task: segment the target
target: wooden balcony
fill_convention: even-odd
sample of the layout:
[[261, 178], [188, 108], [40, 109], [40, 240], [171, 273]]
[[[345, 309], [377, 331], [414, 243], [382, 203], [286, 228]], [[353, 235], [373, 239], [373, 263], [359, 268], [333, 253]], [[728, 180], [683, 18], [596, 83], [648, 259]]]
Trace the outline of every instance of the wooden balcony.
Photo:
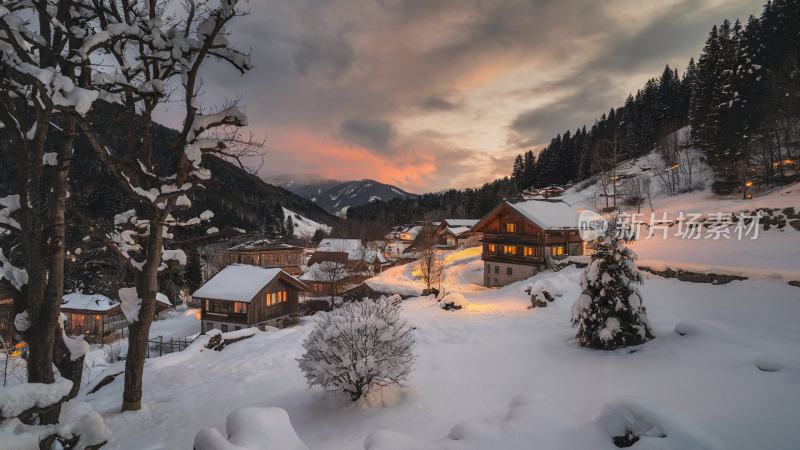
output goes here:
[[488, 252], [483, 252], [481, 256], [482, 260], [489, 262], [499, 262], [529, 265], [544, 265], [545, 261], [544, 257], [513, 255]]
[[530, 245], [534, 246], [544, 244], [544, 237], [540, 235], [529, 235], [507, 234], [484, 234], [483, 238], [483, 242], [503, 244], [501, 243], [514, 244]]
[[227, 313], [229, 314], [221, 313], [210, 312], [202, 311], [202, 319], [214, 320], [219, 321], [236, 323], [247, 324], [248, 322], [247, 318], [247, 314], [239, 313]]

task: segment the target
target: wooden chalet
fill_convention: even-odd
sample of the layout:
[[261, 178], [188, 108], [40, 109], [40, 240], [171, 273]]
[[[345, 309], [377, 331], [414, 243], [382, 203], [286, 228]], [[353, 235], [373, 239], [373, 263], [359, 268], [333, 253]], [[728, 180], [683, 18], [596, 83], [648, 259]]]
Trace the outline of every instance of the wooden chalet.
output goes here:
[[[67, 319], [65, 323], [66, 332], [71, 335], [83, 335], [88, 343], [105, 343], [113, 341], [121, 337], [121, 330], [127, 327], [128, 323], [122, 311], [120, 302], [100, 294], [86, 294], [79, 292], [63, 295], [60, 311], [65, 314]], [[167, 297], [159, 292], [156, 297], [156, 315], [172, 307]]]
[[484, 286], [501, 286], [530, 277], [541, 271], [552, 267], [553, 261], [571, 256], [585, 254], [585, 246], [578, 233], [578, 223], [579, 211], [563, 201], [557, 200], [528, 200], [518, 202], [504, 201], [484, 217], [473, 227], [474, 231], [483, 233], [482, 258], [484, 262]]
[[346, 239], [326, 238], [321, 241], [307, 262], [308, 267], [321, 262], [330, 261], [345, 264], [350, 272], [359, 272], [376, 274], [392, 265], [378, 248], [368, 248], [358, 239]]
[[471, 240], [476, 242], [479, 237], [480, 233], [472, 230], [472, 227], [480, 221], [476, 219], [444, 219], [435, 230], [437, 248], [457, 248]]
[[304, 249], [300, 247], [284, 243], [275, 242], [268, 239], [261, 239], [255, 241], [239, 244], [224, 251], [222, 256], [224, 265], [239, 264], [244, 264], [272, 268], [279, 268], [291, 275], [295, 276], [300, 275]]
[[308, 288], [304, 283], [280, 268], [267, 268], [250, 265], [234, 264], [226, 267], [205, 283], [193, 294], [193, 298], [201, 302], [201, 329], [203, 333], [211, 329], [219, 329], [224, 332], [253, 327], [258, 327], [263, 330], [266, 326], [284, 326], [299, 310], [299, 294]]

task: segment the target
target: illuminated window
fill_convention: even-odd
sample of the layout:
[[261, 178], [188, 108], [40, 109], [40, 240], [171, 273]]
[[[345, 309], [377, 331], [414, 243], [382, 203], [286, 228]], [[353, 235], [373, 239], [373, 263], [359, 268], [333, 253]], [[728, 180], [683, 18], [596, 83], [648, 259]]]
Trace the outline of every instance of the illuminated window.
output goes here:
[[491, 243], [487, 245], [487, 248], [489, 252], [496, 252], [497, 250], [497, 245], [492, 243]]
[[563, 256], [565, 252], [565, 249], [563, 245], [560, 245], [556, 246], [552, 246], [550, 249], [551, 256]]
[[246, 303], [238, 302], [234, 302], [233, 305], [233, 312], [239, 314], [246, 314], [247, 312], [247, 305]]
[[505, 225], [505, 229], [506, 233], [516, 233], [517, 229], [517, 224], [515, 223], [506, 223]]
[[281, 291], [279, 292], [280, 296], [280, 301], [282, 302], [286, 302], [287, 300], [287, 292], [285, 291]]
[[523, 255], [527, 257], [531, 257], [535, 255], [535, 249], [536, 248], [527, 246], [523, 248]]
[[503, 248], [503, 253], [509, 255], [515, 255], [516, 253], [516, 246], [510, 245], [504, 245]]

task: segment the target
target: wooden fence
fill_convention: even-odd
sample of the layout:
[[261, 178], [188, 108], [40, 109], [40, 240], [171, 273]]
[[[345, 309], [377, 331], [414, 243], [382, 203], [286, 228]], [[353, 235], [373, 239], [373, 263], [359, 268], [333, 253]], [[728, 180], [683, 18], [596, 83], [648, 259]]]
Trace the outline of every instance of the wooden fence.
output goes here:
[[162, 335], [148, 340], [147, 358], [162, 356], [166, 354], [182, 351], [195, 339], [186, 337], [177, 339], [172, 337], [165, 339]]

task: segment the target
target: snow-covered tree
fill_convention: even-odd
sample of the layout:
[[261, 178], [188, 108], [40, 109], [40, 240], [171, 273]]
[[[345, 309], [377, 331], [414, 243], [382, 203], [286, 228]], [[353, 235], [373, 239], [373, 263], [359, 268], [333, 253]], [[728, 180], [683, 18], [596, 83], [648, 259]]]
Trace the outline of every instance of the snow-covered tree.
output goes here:
[[310, 386], [318, 385], [329, 391], [342, 391], [349, 394], [351, 400], [356, 401], [372, 389], [393, 384], [402, 384], [411, 372], [414, 358], [412, 351], [414, 343], [411, 325], [399, 317], [401, 300], [398, 295], [391, 298], [382, 297], [376, 300], [367, 299], [348, 303], [333, 311], [319, 315], [315, 327], [303, 344], [305, 352], [297, 361]]
[[[101, 100], [120, 105], [116, 113], [123, 117], [122, 140], [101, 132], [91, 118], [78, 118], [78, 127], [105, 168], [127, 194], [133, 207], [115, 215], [111, 229], [92, 219], [84, 218], [94, 240], [102, 243], [126, 264], [136, 284], [120, 294], [130, 322], [122, 410], [138, 410], [141, 406], [142, 375], [150, 325], [154, 316], [159, 272], [174, 263], [185, 265], [187, 257], [181, 249], [170, 247], [175, 227], [198, 227], [213, 217], [212, 211], [189, 215], [192, 204], [188, 194], [203, 186], [212, 177], [204, 162], [211, 156], [236, 159], [257, 153], [255, 142], [239, 136], [239, 128], [246, 125], [246, 117], [235, 102], [216, 108], [203, 107], [199, 94], [202, 88], [201, 70], [213, 59], [243, 73], [250, 69], [249, 55], [234, 48], [227, 40], [227, 27], [240, 13], [237, 0], [156, 2], [151, 0], [122, 1], [86, 1], [87, 7], [97, 19], [92, 21], [78, 55], [82, 65], [91, 69], [90, 86], [99, 91]], [[173, 114], [183, 121], [176, 139], [166, 148], [156, 148], [153, 117], [158, 108], [168, 102], [178, 106]], [[212, 227], [205, 231], [210, 235], [219, 231]]]
[[648, 320], [641, 294], [635, 285], [643, 282], [643, 278], [635, 264], [636, 254], [626, 246], [612, 226], [609, 233], [592, 244], [594, 252], [591, 262], [584, 272], [582, 278], [582, 293], [572, 307], [572, 325], [578, 328], [576, 339], [580, 345], [598, 349], [608, 350], [641, 344], [653, 337], [648, 324]]
[[[76, 133], [76, 118], [84, 117], [98, 97], [98, 92], [88, 87], [86, 81], [87, 72], [80, 62], [80, 49], [84, 44], [86, 26], [94, 17], [76, 0], [39, 1], [4, 1], [0, 7], [0, 126], [7, 141], [0, 148], [4, 192], [0, 194], [0, 280], [7, 279], [18, 291], [15, 296], [15, 309], [21, 312], [15, 324], [28, 343], [27, 382], [51, 386], [59, 376], [80, 381], [83, 363], [82, 354], [70, 353], [69, 345], [64, 345], [58, 319], [64, 283], [65, 233], [65, 213], [68, 194], [68, 177]], [[58, 421], [61, 401], [77, 392], [73, 391], [30, 416], [38, 424], [52, 424]], [[60, 374], [53, 370], [54, 362]]]

